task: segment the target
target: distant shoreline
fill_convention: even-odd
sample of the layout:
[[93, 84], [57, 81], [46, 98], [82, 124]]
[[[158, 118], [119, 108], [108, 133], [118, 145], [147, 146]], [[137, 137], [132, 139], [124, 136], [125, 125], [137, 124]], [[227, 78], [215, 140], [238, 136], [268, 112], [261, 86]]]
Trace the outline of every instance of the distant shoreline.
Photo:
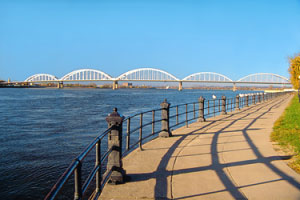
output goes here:
[[45, 88], [41, 86], [30, 86], [16, 85], [0, 85], [0, 88]]
[[[35, 85], [30, 86], [12, 85], [0, 85], [0, 88], [22, 88], [41, 89], [60, 89], [56, 87], [51, 87]], [[195, 88], [189, 87], [191, 88], [182, 88], [185, 90], [232, 90], [232, 87], [193, 87]], [[244, 87], [246, 88], [240, 87], [242, 88], [237, 88], [237, 91], [243, 91], [245, 90], [250, 91], [278, 91], [286, 88], [271, 89], [269, 88], [252, 88]], [[170, 90], [178, 90], [178, 88], [174, 88], [172, 87], [167, 89], [163, 87], [131, 87], [133, 88], [125, 87], [121, 87], [116, 90], [129, 89], [151, 89]], [[112, 88], [108, 87], [88, 87], [76, 86], [68, 87], [70, 86], [66, 86], [63, 88], [59, 88], [62, 89], [111, 89], [112, 91]]]

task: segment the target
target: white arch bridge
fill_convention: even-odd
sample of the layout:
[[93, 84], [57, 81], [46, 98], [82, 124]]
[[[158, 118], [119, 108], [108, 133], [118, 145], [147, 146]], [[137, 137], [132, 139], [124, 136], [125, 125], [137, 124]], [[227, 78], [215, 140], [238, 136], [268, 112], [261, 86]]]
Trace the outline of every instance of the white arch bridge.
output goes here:
[[232, 84], [235, 89], [237, 84], [246, 85], [244, 84], [253, 85], [251, 84], [260, 85], [275, 85], [290, 86], [290, 82], [288, 78], [276, 74], [270, 73], [261, 73], [251, 74], [241, 78], [239, 80], [235, 81], [224, 75], [218, 73], [212, 72], [201, 72], [192, 74], [182, 79], [180, 79], [169, 73], [165, 71], [159, 69], [149, 68], [139, 68], [126, 72], [115, 78], [102, 71], [93, 69], [82, 69], [73, 71], [65, 75], [61, 78], [58, 78], [52, 75], [48, 74], [36, 74], [29, 77], [24, 82], [32, 83], [53, 82], [58, 82], [58, 87], [62, 88], [64, 82], [96, 81], [109, 81], [113, 82], [113, 89], [117, 89], [119, 81], [134, 82], [134, 81], [151, 82], [179, 82], [179, 90], [182, 90], [182, 86], [183, 82], [198, 83], [221, 83]]

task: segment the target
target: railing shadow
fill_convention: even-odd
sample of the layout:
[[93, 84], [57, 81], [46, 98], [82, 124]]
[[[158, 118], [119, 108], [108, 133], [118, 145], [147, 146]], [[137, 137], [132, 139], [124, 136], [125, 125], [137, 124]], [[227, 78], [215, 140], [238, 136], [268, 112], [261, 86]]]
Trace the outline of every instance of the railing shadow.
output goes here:
[[[241, 130], [231, 130], [241, 132], [250, 148], [256, 156], [256, 159], [227, 163], [221, 163], [218, 156], [221, 152], [217, 150], [218, 139], [226, 136], [220, 135], [229, 131], [225, 131], [236, 123], [246, 118], [249, 120], [249, 116], [265, 108], [266, 104], [248, 109], [253, 109], [240, 118], [232, 120], [229, 124], [219, 130], [220, 131], [215, 132], [212, 138], [211, 149], [211, 157], [212, 161], [211, 165], [177, 170], [167, 170], [167, 166], [171, 158], [178, 157], [180, 150], [175, 157], [174, 153], [177, 148], [183, 148], [191, 142], [189, 142], [182, 146], [181, 143], [189, 136], [202, 134], [200, 132], [205, 129], [217, 125], [217, 122], [229, 121], [227, 120], [234, 115], [230, 114], [224, 118], [213, 121], [209, 121], [203, 126], [184, 135], [177, 135], [179, 138], [167, 151], [162, 158], [156, 170], [152, 173], [136, 174], [129, 174], [131, 181], [142, 181], [150, 179], [156, 179], [156, 183], [154, 191], [154, 195], [155, 199], [168, 199], [168, 177], [181, 174], [190, 173], [207, 170], [214, 170], [225, 188], [224, 190], [215, 191], [207, 193], [202, 193], [189, 196], [179, 197], [174, 199], [181, 199], [228, 191], [234, 199], [247, 199], [240, 189], [247, 186], [258, 185], [281, 180], [286, 180], [287, 182], [295, 187], [300, 189], [300, 184], [291, 177], [283, 172], [271, 163], [276, 160], [289, 159], [291, 156], [278, 156], [264, 157], [251, 139], [248, 132], [250, 130], [258, 130], [256, 129], [250, 128], [258, 119], [262, 119], [264, 115], [272, 112], [272, 110], [280, 106], [283, 101], [282, 99], [278, 100], [274, 105], [274, 101], [266, 103], [272, 106], [255, 118], [250, 118], [251, 121]], [[281, 177], [275, 180], [267, 181], [244, 186], [236, 186], [232, 181], [230, 177], [225, 173], [224, 168], [244, 165], [255, 164], [260, 163], [265, 165], [279, 176]], [[171, 199], [173, 199], [172, 193], [172, 185], [171, 188]], [[187, 156], [195, 156], [200, 154], [196, 154], [194, 155], [184, 155]], [[244, 110], [238, 113], [246, 112]]]

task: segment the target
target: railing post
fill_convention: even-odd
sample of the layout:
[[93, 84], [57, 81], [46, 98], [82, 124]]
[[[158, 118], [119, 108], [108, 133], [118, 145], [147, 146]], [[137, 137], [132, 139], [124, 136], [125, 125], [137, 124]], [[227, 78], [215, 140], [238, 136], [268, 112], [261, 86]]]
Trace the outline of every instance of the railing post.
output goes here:
[[161, 132], [159, 133], [159, 137], [171, 137], [172, 135], [172, 134], [169, 127], [169, 111], [170, 105], [167, 101], [166, 98], [160, 105], [162, 109], [161, 118], [162, 119], [161, 126]]
[[179, 115], [178, 108], [178, 104], [176, 107], [176, 125], [178, 125], [179, 121], [179, 116], [178, 113]]
[[76, 168], [74, 172], [74, 180], [75, 184], [74, 182], [75, 189], [74, 196], [74, 200], [80, 200], [82, 197], [82, 189], [81, 185], [82, 187], [81, 180], [81, 163], [79, 160], [79, 163]]
[[226, 109], [226, 96], [222, 96], [222, 109], [221, 113], [222, 115], [226, 115], [227, 114]]
[[96, 155], [95, 166], [100, 168], [98, 170], [96, 173], [96, 193], [100, 192], [101, 190], [101, 180], [102, 182], [101, 177], [101, 140], [99, 140], [96, 144], [96, 148], [95, 146], [96, 151]]
[[186, 112], [186, 127], [188, 127], [188, 104], [186, 104], [185, 106], [186, 110], [185, 108]]
[[143, 113], [141, 113], [140, 116], [140, 123], [139, 138], [139, 147], [141, 151], [142, 149], [142, 138], [143, 124]]
[[257, 95], [253, 94], [252, 99], [252, 105], [255, 105], [255, 100], [256, 96]]
[[152, 136], [155, 132], [155, 121], [154, 123], [155, 119], [155, 110], [153, 110], [152, 113]]
[[196, 114], [195, 107], [195, 103], [193, 103], [193, 119], [196, 119]]
[[210, 112], [210, 101], [208, 99], [207, 104], [207, 113], [209, 116]]
[[114, 108], [113, 112], [105, 118], [108, 124], [108, 127], [112, 129], [111, 130], [108, 136], [108, 149], [110, 149], [113, 151], [109, 154], [108, 158], [107, 167], [107, 171], [112, 170], [112, 172], [109, 181], [110, 184], [116, 184], [123, 183], [124, 181], [125, 176], [125, 172], [122, 165], [121, 154], [122, 156], [122, 125], [124, 118], [125, 117], [121, 117], [117, 111], [117, 108]]
[[239, 95], [236, 95], [236, 110], [235, 108], [236, 112], [238, 110], [240, 110], [239, 103], [240, 98]]
[[250, 106], [249, 105], [249, 97], [250, 96], [246, 95], [246, 107]]
[[126, 146], [126, 150], [129, 150], [130, 146], [130, 134], [131, 124], [131, 120], [130, 116], [127, 120], [127, 131]]
[[213, 106], [214, 110], [213, 108], [214, 118], [215, 116], [215, 99], [213, 100], [214, 104], [213, 102]]
[[205, 121], [204, 114], [204, 104], [205, 98], [203, 98], [202, 96], [198, 99], [199, 105], [199, 115], [198, 122], [204, 122]]

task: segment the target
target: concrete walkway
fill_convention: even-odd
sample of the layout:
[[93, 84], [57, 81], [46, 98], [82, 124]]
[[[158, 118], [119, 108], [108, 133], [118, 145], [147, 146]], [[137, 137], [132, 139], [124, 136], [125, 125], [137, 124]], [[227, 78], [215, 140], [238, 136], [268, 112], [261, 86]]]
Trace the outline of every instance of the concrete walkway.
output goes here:
[[269, 138], [273, 124], [282, 113], [292, 97], [286, 95], [284, 98], [280, 98], [222, 116], [210, 119], [205, 122], [192, 124], [187, 128], [183, 127], [173, 131], [174, 136], [170, 138], [158, 138], [144, 145], [144, 151], [136, 150], [128, 155], [123, 161], [124, 167], [131, 180], [125, 184], [117, 185], [106, 185], [99, 199], [119, 199], [123, 200], [144, 199], [237, 199], [282, 199], [287, 200], [300, 199], [300, 175], [291, 170], [282, 159], [287, 157], [281, 157], [274, 151]]

